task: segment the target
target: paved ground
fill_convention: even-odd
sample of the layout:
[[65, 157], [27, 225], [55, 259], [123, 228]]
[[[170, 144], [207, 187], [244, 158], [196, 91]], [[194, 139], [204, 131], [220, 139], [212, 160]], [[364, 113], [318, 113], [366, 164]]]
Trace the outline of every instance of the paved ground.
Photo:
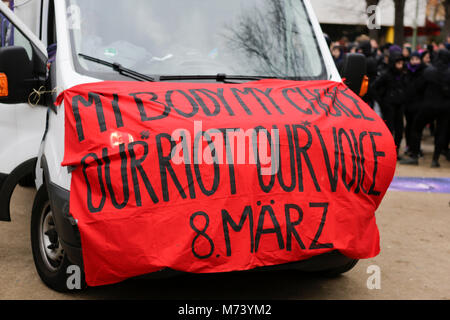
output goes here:
[[[130, 280], [117, 285], [90, 289], [78, 294], [60, 294], [50, 290], [42, 284], [35, 270], [30, 247], [29, 229], [31, 206], [35, 191], [31, 189], [17, 188], [13, 197], [12, 223], [0, 223], [0, 300], [5, 299], [139, 299], [143, 298], [158, 299], [237, 299], [241, 298], [256, 299], [450, 299], [450, 194], [410, 193], [389, 191], [377, 213], [377, 220], [381, 235], [381, 253], [375, 258], [362, 261], [349, 273], [334, 279], [328, 279], [306, 276], [296, 272], [283, 272], [194, 276], [185, 276], [160, 280]], [[430, 177], [450, 177], [450, 162], [441, 159], [442, 168], [430, 169], [430, 159], [431, 147], [428, 140], [425, 149], [426, 155], [418, 167], [398, 166], [396, 176]], [[366, 270], [374, 264], [381, 269], [381, 289], [368, 290], [366, 283], [369, 275]]]

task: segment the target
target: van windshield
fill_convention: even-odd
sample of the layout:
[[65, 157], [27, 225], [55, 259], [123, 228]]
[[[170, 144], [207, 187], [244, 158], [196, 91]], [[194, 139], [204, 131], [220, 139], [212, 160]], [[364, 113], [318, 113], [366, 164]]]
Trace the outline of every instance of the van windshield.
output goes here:
[[73, 58], [77, 72], [102, 79], [113, 79], [122, 77], [104, 65], [83, 59], [78, 54], [83, 54], [113, 63], [118, 63], [127, 68], [149, 75], [214, 75], [218, 74], [284, 78], [289, 79], [326, 79], [325, 66], [303, 2], [299, 0], [193, 0], [186, 1], [172, 0], [66, 0], [67, 19], [72, 45]]

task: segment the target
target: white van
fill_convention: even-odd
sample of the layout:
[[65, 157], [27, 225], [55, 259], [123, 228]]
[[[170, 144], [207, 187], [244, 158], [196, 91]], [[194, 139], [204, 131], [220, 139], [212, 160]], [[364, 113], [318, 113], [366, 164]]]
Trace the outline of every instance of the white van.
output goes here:
[[[10, 198], [16, 184], [34, 172], [37, 191], [33, 207], [31, 229], [32, 249], [37, 270], [43, 281], [52, 289], [66, 291], [67, 267], [74, 264], [83, 266], [80, 238], [76, 221], [69, 215], [69, 200], [71, 180], [71, 171], [61, 165], [64, 149], [64, 108], [53, 106], [54, 98], [64, 90], [79, 84], [109, 80], [145, 81], [149, 80], [210, 82], [223, 81], [226, 73], [236, 83], [255, 80], [255, 73], [247, 75], [248, 66], [253, 62], [244, 55], [237, 59], [231, 59], [235, 50], [220, 39], [223, 31], [219, 26], [229, 25], [256, 3], [262, 11], [250, 13], [253, 20], [265, 20], [265, 38], [278, 33], [277, 25], [282, 24], [284, 19], [295, 19], [302, 32], [283, 49], [293, 52], [300, 51], [309, 58], [299, 62], [300, 66], [280, 74], [278, 70], [286, 69], [282, 59], [270, 59], [277, 56], [280, 48], [271, 46], [254, 50], [254, 54], [264, 56], [268, 61], [261, 66], [258, 76], [308, 80], [341, 80], [309, 0], [236, 0], [220, 1], [138, 0], [134, 1], [114, 0], [30, 0], [14, 10], [23, 13], [28, 5], [32, 8], [24, 17], [29, 20], [24, 23], [8, 7], [4, 2], [0, 2], [1, 19], [10, 27], [2, 27], [2, 46], [0, 50], [0, 84], [8, 84], [8, 92], [0, 96], [0, 178], [3, 183], [0, 195], [0, 220], [9, 221]], [[352, 268], [356, 261], [334, 252], [298, 263], [300, 269], [311, 271], [344, 272]], [[349, 57], [346, 72], [352, 89], [359, 92], [364, 72], [364, 58], [357, 55]], [[280, 11], [277, 22], [270, 19], [274, 8], [295, 7], [295, 15], [289, 10]], [[30, 106], [29, 99], [34, 89], [33, 103], [38, 95], [41, 99], [37, 105]], [[56, 48], [56, 56], [49, 59], [46, 48]], [[237, 67], [242, 69], [238, 77], [231, 76]], [[242, 44], [252, 45], [249, 37]]]

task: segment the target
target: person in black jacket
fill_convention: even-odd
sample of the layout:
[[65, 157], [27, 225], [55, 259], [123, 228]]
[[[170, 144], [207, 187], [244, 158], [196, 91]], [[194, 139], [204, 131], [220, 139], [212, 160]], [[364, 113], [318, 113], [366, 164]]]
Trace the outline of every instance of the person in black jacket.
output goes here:
[[439, 158], [445, 151], [448, 146], [448, 126], [450, 115], [450, 70], [449, 66], [450, 60], [450, 52], [444, 48], [438, 51], [435, 65], [427, 68], [424, 73], [425, 83], [425, 87], [424, 103], [418, 114], [414, 123], [411, 150], [411, 157], [402, 161], [403, 164], [412, 164], [417, 165], [420, 148], [421, 137], [423, 129], [428, 122], [436, 120], [435, 139], [435, 145], [431, 167], [440, 167]]
[[363, 40], [359, 42], [358, 48], [358, 52], [363, 54], [366, 58], [366, 76], [368, 77], [369, 85], [369, 89], [366, 95], [361, 99], [365, 102], [372, 108], [374, 107], [374, 95], [373, 91], [370, 86], [375, 80], [377, 76], [377, 61], [373, 53], [371, 44], [369, 40]]
[[406, 119], [405, 136], [408, 155], [410, 152], [412, 141], [412, 132], [413, 124], [423, 102], [425, 87], [425, 82], [424, 73], [425, 67], [422, 62], [420, 53], [416, 51], [411, 54], [409, 61], [406, 65], [405, 86], [405, 119]]
[[331, 52], [336, 66], [340, 74], [342, 71], [342, 70], [345, 58], [345, 52], [344, 48], [337, 43], [331, 45]]
[[422, 64], [424, 64], [425, 67], [431, 66], [431, 55], [429, 51], [428, 50], [421, 52], [421, 56]]
[[389, 55], [390, 51], [389, 50], [392, 45], [393, 44], [388, 43], [381, 47], [381, 50], [382, 54], [377, 57], [377, 75], [379, 75], [387, 71], [389, 64]]
[[376, 96], [376, 101], [378, 101], [380, 105], [383, 118], [387, 126], [393, 135], [398, 154], [403, 135], [404, 126], [403, 119], [403, 111], [405, 99], [405, 84], [404, 61], [401, 52], [394, 51], [390, 53], [389, 60], [389, 68], [383, 73], [379, 77], [374, 83], [372, 89]]

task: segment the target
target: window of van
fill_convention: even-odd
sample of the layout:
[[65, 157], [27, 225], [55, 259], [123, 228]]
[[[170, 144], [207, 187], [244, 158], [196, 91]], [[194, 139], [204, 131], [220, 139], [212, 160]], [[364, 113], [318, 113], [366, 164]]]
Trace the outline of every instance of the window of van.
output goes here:
[[0, 14], [0, 47], [13, 46], [19, 46], [24, 47], [26, 51], [31, 62], [32, 59], [32, 47], [30, 42], [11, 22], [4, 16]]
[[188, 1], [170, 0], [136, 0], [132, 1], [118, 0], [66, 0], [67, 18], [72, 44], [73, 57], [77, 72], [102, 79], [109, 79], [120, 76], [104, 65], [83, 59], [78, 54], [83, 54], [113, 63], [119, 63], [124, 67], [150, 75], [214, 75], [219, 74], [285, 78], [286, 79], [326, 79], [324, 63], [305, 8], [302, 0], [192, 0]]

